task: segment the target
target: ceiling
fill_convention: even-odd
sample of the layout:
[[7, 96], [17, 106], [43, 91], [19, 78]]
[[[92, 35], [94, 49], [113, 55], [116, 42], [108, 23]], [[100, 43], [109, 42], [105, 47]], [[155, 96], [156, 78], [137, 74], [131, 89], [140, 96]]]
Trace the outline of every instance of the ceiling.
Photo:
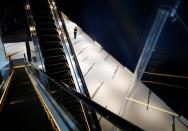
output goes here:
[[24, 9], [24, 0], [6, 0], [2, 2], [4, 3], [2, 4], [0, 4], [0, 18], [1, 16], [0, 23], [0, 28], [3, 36], [2, 39], [4, 43], [17, 42], [27, 41], [29, 38], [30, 37], [28, 31], [29, 31], [28, 28], [27, 21]]

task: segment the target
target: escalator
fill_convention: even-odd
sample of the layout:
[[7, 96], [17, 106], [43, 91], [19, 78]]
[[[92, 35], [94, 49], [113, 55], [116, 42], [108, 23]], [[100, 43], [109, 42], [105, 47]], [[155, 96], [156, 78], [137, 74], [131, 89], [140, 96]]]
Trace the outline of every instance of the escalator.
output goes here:
[[[44, 63], [47, 76], [48, 75], [56, 81], [60, 83], [64, 83], [66, 84], [73, 89], [75, 89], [75, 85], [71, 74], [67, 60], [61, 44], [61, 41], [59, 37], [53, 16], [51, 13], [51, 10], [49, 4], [47, 0], [32, 0], [30, 1], [31, 11], [33, 16], [36, 24], [36, 31], [39, 42], [40, 49], [44, 60]], [[60, 106], [62, 103], [64, 106], [70, 113], [79, 123], [79, 126], [84, 130], [89, 130], [88, 120], [87, 119], [85, 113], [81, 104], [79, 101], [75, 101], [75, 99], [71, 96], [65, 92], [60, 92], [63, 93], [63, 97], [59, 97], [60, 95], [59, 91], [58, 91], [54, 88], [50, 88], [51, 92], [56, 92], [52, 94]]]
[[[63, 19], [61, 15], [60, 8], [57, 8], [56, 3], [58, 2], [51, 0], [26, 0], [25, 9], [31, 36], [32, 42], [30, 46], [31, 50], [31, 62], [26, 63], [26, 69], [28, 74], [32, 82], [39, 86], [35, 90], [41, 94], [40, 98], [44, 99], [45, 103], [47, 106], [50, 113], [51, 117], [55, 122], [51, 123], [55, 124], [55, 130], [65, 130], [66, 127], [68, 131], [69, 130], [96, 131], [100, 131], [101, 129], [98, 118], [103, 119], [108, 123], [108, 126], [115, 129], [116, 128], [126, 130], [142, 130], [137, 127], [129, 122], [123, 119], [91, 100], [82, 74], [73, 48]], [[27, 65], [28, 63], [32, 65], [29, 68]], [[32, 80], [34, 78], [34, 83]]]
[[[89, 98], [79, 93], [65, 84], [61, 85], [48, 76], [43, 72], [32, 66], [27, 67], [29, 66], [26, 65], [26, 69], [30, 77], [30, 79], [35, 79], [35, 80], [38, 84], [38, 86], [36, 90], [41, 90], [39, 94], [43, 94], [43, 92], [47, 92], [43, 96], [43, 98], [47, 96], [53, 101], [46, 102], [47, 104], [52, 103], [59, 113], [60, 116], [62, 116], [61, 118], [66, 124], [65, 128], [66, 127], [68, 126], [68, 130], [76, 130], [74, 131], [81, 130], [81, 131], [86, 130], [88, 130], [80, 126], [80, 121], [76, 120], [71, 114], [68, 110], [67, 111], [63, 102], [62, 105], [56, 104], [54, 103], [58, 103], [58, 100], [53, 98], [53, 92], [50, 91], [48, 86], [44, 86], [46, 82], [47, 83], [58, 91], [59, 99], [66, 100], [63, 98], [65, 98], [64, 94], [68, 95], [67, 97], [71, 96], [72, 100], [72, 102], [81, 101], [82, 101], [82, 104], [93, 112], [98, 115], [98, 121], [99, 123], [102, 118], [105, 122], [105, 126], [99, 129], [97, 128], [90, 127], [89, 131], [93, 130], [96, 131], [103, 130], [105, 131], [111, 129], [109, 130], [114, 130], [119, 129], [117, 130], [134, 131], [141, 131], [142, 129], [127, 121], [120, 117], [103, 107], [93, 101]], [[63, 126], [60, 130], [65, 130]], [[73, 106], [72, 111], [76, 110]], [[95, 126], [95, 122], [91, 123]], [[58, 121], [58, 119], [56, 119], [56, 124]], [[61, 124], [59, 125], [56, 126], [61, 126]], [[60, 107], [59, 109], [57, 108]], [[54, 114], [56, 113], [51, 113]], [[70, 126], [73, 125], [75, 126]]]
[[26, 72], [24, 67], [20, 67], [22, 68], [18, 68], [14, 69], [14, 71], [12, 79], [9, 86], [9, 90], [6, 97], [4, 106], [3, 107], [2, 112], [0, 112], [0, 124], [1, 122], [0, 130], [4, 131], [13, 130], [11, 129], [22, 131], [38, 131], [36, 130], [45, 131], [52, 131], [53, 129], [49, 120], [39, 100], [31, 82]]
[[[53, 131], [51, 130], [60, 131], [73, 131], [94, 130], [98, 131], [98, 129], [90, 127], [90, 129], [84, 128], [81, 125], [80, 121], [76, 120], [70, 111], [67, 110], [66, 105], [63, 101], [65, 100], [65, 93], [68, 99], [71, 96], [72, 100], [71, 104], [82, 101], [82, 104], [93, 112], [97, 113], [98, 117], [105, 120], [108, 127], [114, 128], [125, 130], [136, 131], [140, 131], [142, 130], [131, 123], [125, 120], [108, 110], [71, 88], [67, 84], [61, 85], [55, 81], [44, 72], [36, 68], [30, 63], [26, 62], [24, 68], [23, 66], [17, 67], [11, 65], [13, 64], [7, 64], [11, 66], [6, 66], [1, 70], [1, 74], [3, 71], [5, 75], [2, 77], [3, 81], [0, 86], [0, 125], [1, 123], [0, 130], [5, 131], [9, 130], [30, 131], [36, 130], [37, 131]], [[74, 112], [76, 110], [74, 106], [70, 109]], [[106, 130], [105, 126], [102, 130]], [[60, 105], [59, 100], [62, 100]], [[53, 91], [50, 89], [56, 89]], [[91, 123], [94, 125], [96, 123]]]
[[[58, 131], [98, 131], [102, 130], [100, 124], [99, 125], [101, 119], [105, 121], [105, 124], [103, 130], [107, 130], [107, 126], [112, 129], [119, 129], [133, 131], [139, 131], [143, 130], [117, 115], [91, 100], [83, 77], [73, 49], [65, 43], [71, 43], [64, 24], [63, 30], [57, 23], [58, 22], [62, 24], [64, 20], [60, 18], [57, 21], [56, 15], [62, 15], [59, 9], [55, 15], [54, 10], [56, 8], [54, 0], [26, 0], [26, 4], [25, 6], [28, 23], [32, 40], [31, 45], [29, 41], [30, 55], [31, 59], [26, 60], [26, 57], [23, 63], [26, 65], [17, 67], [13, 67], [11, 58], [7, 67], [0, 69], [0, 73], [5, 72], [5, 76], [1, 82], [0, 87], [0, 130], [39, 131], [49, 131], [53, 130]], [[59, 30], [61, 34], [59, 37]], [[63, 37], [66, 37], [66, 41]]]

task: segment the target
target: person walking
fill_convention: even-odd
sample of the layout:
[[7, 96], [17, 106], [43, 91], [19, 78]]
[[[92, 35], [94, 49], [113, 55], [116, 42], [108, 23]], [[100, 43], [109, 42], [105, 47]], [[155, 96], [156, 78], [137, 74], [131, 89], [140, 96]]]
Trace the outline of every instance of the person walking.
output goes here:
[[74, 39], [78, 38], [77, 37], [77, 32], [78, 30], [76, 26], [74, 29]]

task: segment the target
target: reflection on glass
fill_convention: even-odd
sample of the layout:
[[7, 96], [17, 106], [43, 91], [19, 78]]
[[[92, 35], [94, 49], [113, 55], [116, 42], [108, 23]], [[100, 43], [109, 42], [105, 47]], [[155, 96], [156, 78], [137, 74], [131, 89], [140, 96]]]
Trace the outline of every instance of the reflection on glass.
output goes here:
[[4, 87], [3, 89], [3, 85], [4, 83], [7, 79], [11, 72], [11, 64], [9, 61], [8, 64], [4, 66], [4, 67], [0, 69], [0, 97], [1, 97], [5, 89]]

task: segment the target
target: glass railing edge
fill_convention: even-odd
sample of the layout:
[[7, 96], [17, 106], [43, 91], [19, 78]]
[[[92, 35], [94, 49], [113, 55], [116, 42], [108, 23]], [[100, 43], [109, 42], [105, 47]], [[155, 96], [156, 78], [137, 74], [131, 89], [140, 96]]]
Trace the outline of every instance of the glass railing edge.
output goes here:
[[7, 71], [1, 84], [0, 85], [0, 111], [1, 113], [6, 97], [6, 96], [8, 92], [9, 88], [8, 88], [10, 84], [14, 71], [14, 68], [12, 68], [12, 63], [10, 60], [9, 63], [0, 70], [4, 69], [7, 70]]
[[[58, 30], [60, 30], [66, 34], [63, 37], [60, 33], [60, 37], [62, 41], [62, 46], [64, 50], [66, 56], [70, 69], [73, 79], [74, 80], [77, 91], [78, 91], [84, 95], [88, 97], [90, 97], [85, 81], [83, 75], [81, 71], [80, 66], [76, 57], [76, 55], [73, 48], [72, 43], [69, 36], [65, 23], [60, 11], [59, 12], [59, 8], [56, 8], [55, 3], [55, 1], [51, 0], [49, 0], [49, 2], [51, 5], [52, 13], [56, 22], [56, 23]], [[83, 110], [84, 108], [84, 113], [86, 117], [88, 124], [95, 130], [96, 130], [100, 131], [101, 129], [99, 122], [98, 122], [96, 114], [88, 109], [82, 104]]]
[[79, 128], [77, 127], [77, 123], [71, 116], [66, 109], [62, 108], [62, 107], [60, 108], [59, 106], [53, 99], [45, 89], [44, 85], [38, 79], [32, 71], [26, 66], [25, 67], [30, 79], [36, 91], [39, 96], [43, 101], [43, 103], [46, 107], [48, 110], [50, 114], [53, 119], [54, 122], [59, 130], [70, 130], [79, 131]]
[[[67, 85], [64, 82], [62, 86], [53, 79], [47, 75], [42, 71], [37, 69], [34, 67], [32, 68], [35, 68], [33, 69], [38, 71], [44, 75], [55, 84], [58, 86], [77, 99], [85, 103], [89, 108], [98, 113], [103, 117], [109, 121], [114, 125], [123, 130], [128, 130], [130, 129], [134, 131], [134, 130], [139, 131], [139, 130], [141, 131], [142, 129], [133, 124], [132, 123], [117, 115], [105, 108], [88, 98], [72, 89]], [[64, 84], [64, 88], [63, 86]]]
[[36, 30], [36, 24], [33, 16], [32, 11], [30, 4], [30, 0], [26, 0], [25, 5], [25, 12], [27, 19], [28, 24], [30, 33], [32, 40], [35, 50], [35, 52], [36, 56], [35, 56], [37, 61], [35, 63], [36, 67], [43, 70], [44, 71], [46, 71], [44, 63], [45, 63], [44, 58], [43, 60], [43, 55], [41, 51], [41, 48], [40, 48], [38, 36]]

